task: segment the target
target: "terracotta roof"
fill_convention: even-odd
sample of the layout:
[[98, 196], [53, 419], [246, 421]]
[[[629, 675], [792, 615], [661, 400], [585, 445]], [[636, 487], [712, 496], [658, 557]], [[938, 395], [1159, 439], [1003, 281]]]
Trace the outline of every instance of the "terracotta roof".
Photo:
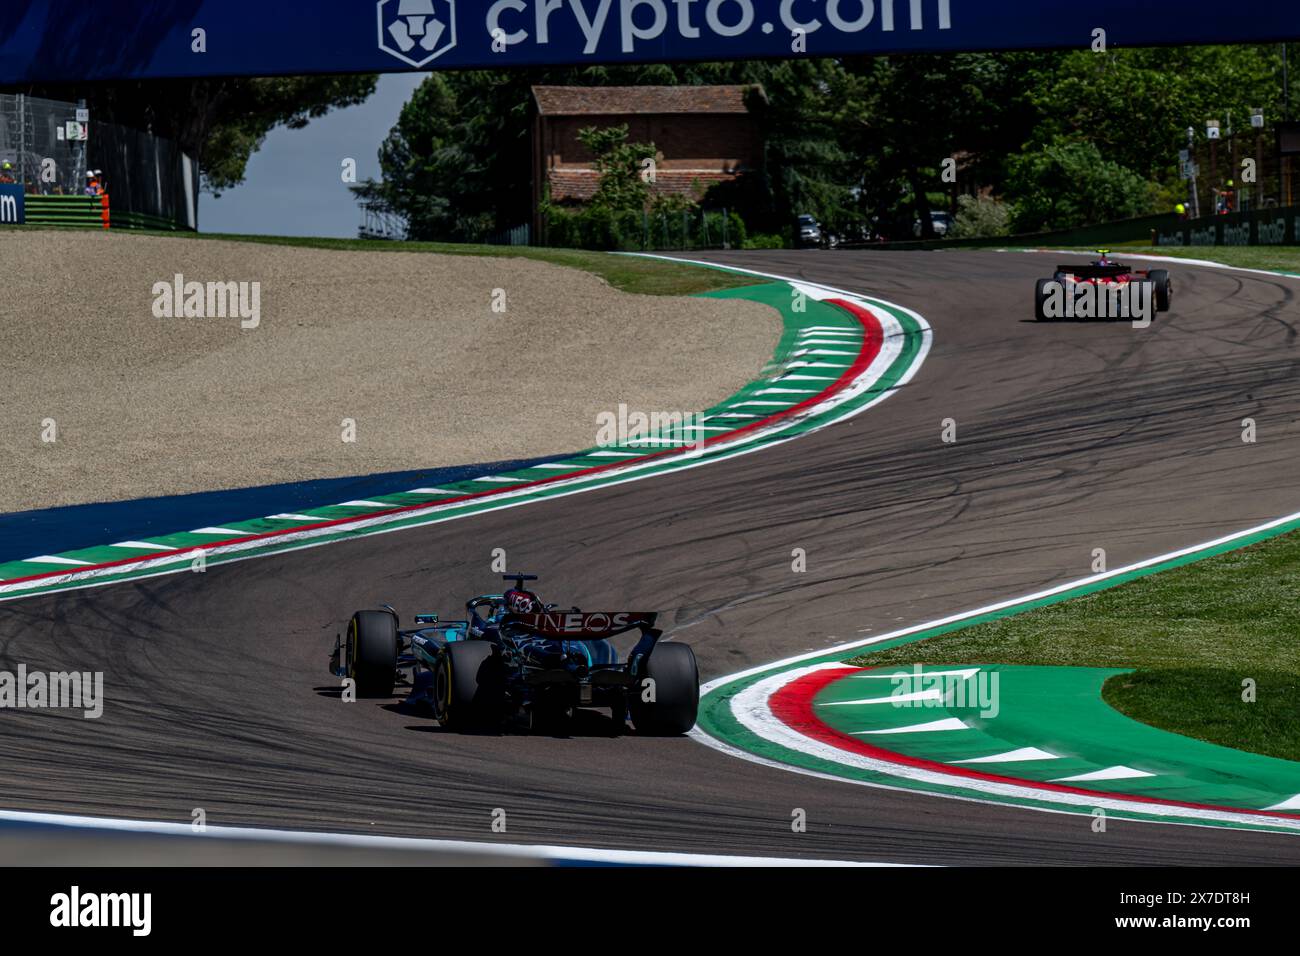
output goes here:
[[[651, 191], [657, 194], [683, 195], [695, 198], [706, 189], [719, 182], [727, 182], [738, 178], [740, 172], [726, 172], [715, 170], [689, 170], [659, 171]], [[586, 201], [592, 198], [598, 186], [600, 177], [594, 170], [572, 169], [561, 170], [553, 168], [548, 174], [551, 201], [556, 202]]]
[[747, 114], [746, 93], [755, 89], [761, 97], [765, 95], [761, 86], [644, 86], [620, 87], [534, 86], [532, 90], [539, 112], [543, 115], [607, 115], [693, 113], [712, 114]]

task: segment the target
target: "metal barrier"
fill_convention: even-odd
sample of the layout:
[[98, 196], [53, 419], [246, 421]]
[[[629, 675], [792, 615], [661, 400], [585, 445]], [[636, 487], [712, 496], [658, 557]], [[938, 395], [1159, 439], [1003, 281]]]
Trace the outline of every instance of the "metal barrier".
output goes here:
[[87, 195], [88, 173], [94, 170], [102, 187], [112, 196], [112, 226], [160, 230], [196, 230], [199, 171], [194, 161], [169, 140], [112, 123], [94, 121], [75, 104], [17, 94], [0, 94], [0, 163], [8, 163], [10, 168], [0, 168], [0, 184], [13, 179], [24, 194], [25, 222], [36, 225], [109, 227], [108, 197]]
[[371, 199], [362, 199], [359, 203], [363, 216], [363, 222], [358, 232], [358, 237], [364, 239], [394, 240], [399, 241], [407, 238], [407, 227], [405, 219], [399, 215], [388, 210], [382, 201]]
[[12, 176], [31, 195], [76, 195], [84, 192], [87, 164], [87, 141], [79, 138], [81, 127], [76, 123], [77, 111], [75, 104], [18, 94], [0, 94], [0, 161], [13, 164]]
[[506, 230], [487, 237], [486, 242], [491, 245], [518, 246], [531, 246], [531, 227], [528, 223]]
[[96, 227], [109, 228], [109, 197], [61, 195], [26, 195], [25, 200], [25, 220], [28, 225], [51, 226]]

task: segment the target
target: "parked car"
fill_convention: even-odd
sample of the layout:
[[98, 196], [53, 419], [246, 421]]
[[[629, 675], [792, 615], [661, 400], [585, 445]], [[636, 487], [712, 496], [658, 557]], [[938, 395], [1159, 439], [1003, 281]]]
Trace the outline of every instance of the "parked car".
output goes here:
[[[954, 220], [951, 214], [945, 211], [937, 210], [931, 210], [930, 217], [934, 235], [942, 238], [947, 235]], [[913, 224], [913, 235], [917, 238], [921, 238], [923, 234], [921, 221], [918, 217]]]
[[871, 222], [863, 219], [845, 221], [836, 234], [836, 245], [863, 245], [874, 241], [878, 241], [879, 237], [875, 233]]
[[800, 248], [821, 247], [824, 243], [824, 236], [821, 224], [811, 215], [804, 214], [798, 217], [797, 232], [797, 243]]

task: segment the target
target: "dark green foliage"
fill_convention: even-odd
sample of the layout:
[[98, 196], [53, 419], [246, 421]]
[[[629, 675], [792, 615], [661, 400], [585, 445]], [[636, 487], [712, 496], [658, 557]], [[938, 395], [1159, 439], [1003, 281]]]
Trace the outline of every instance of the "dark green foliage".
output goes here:
[[[452, 73], [432, 75], [417, 93], [380, 151], [385, 180], [357, 190], [409, 218], [413, 237], [461, 240], [479, 238], [532, 220], [531, 87], [535, 84], [625, 85], [758, 84], [765, 91], [751, 105], [765, 143], [762, 164], [737, 182], [714, 187], [700, 199], [704, 208], [738, 210], [752, 234], [790, 236], [796, 216], [811, 213], [834, 233], [869, 222], [891, 238], [911, 238], [914, 220], [928, 230], [930, 209], [955, 211], [958, 195], [982, 188], [1006, 204], [1015, 229], [1055, 228], [1165, 210], [1181, 189], [1175, 164], [1189, 124], [1201, 131], [1210, 116], [1244, 129], [1251, 106], [1263, 108], [1270, 123], [1280, 118], [1280, 63], [1275, 46], [1216, 47], [904, 56]], [[642, 240], [617, 215], [598, 214], [586, 228], [611, 249]], [[958, 183], [943, 179], [945, 160], [956, 161]]]

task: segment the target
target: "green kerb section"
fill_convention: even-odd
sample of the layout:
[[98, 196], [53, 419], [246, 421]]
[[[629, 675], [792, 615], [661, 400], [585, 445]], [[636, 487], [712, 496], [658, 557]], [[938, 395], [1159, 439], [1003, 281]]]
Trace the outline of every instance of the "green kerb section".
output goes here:
[[[189, 568], [197, 550], [240, 537], [299, 528], [313, 523], [360, 517], [391, 507], [432, 506], [467, 494], [512, 488], [511, 479], [517, 483], [565, 477], [577, 472], [685, 444], [702, 434], [710, 438], [761, 420], [810, 399], [832, 385], [853, 365], [862, 343], [862, 325], [846, 311], [809, 298], [796, 298], [786, 282], [763, 282], [755, 285], [704, 293], [703, 297], [750, 300], [778, 309], [784, 325], [776, 352], [757, 379], [688, 422], [671, 422], [650, 433], [644, 441], [585, 450], [576, 454], [556, 457], [549, 468], [531, 468], [483, 475], [429, 489], [372, 497], [363, 504], [349, 503], [306, 509], [289, 514], [225, 521], [213, 529], [198, 529], [148, 537], [134, 543], [176, 550], [176, 556], [146, 569], [95, 572], [93, 582], [100, 585]], [[907, 312], [868, 298], [872, 307], [893, 316], [903, 328], [902, 352], [873, 387], [828, 411], [799, 417], [744, 446], [748, 450], [762, 448], [818, 428], [853, 413], [895, 387], [916, 360], [924, 341], [921, 327]], [[44, 581], [6, 591], [3, 583], [36, 574], [76, 573], [79, 568], [149, 555], [147, 550], [109, 544], [43, 557], [57, 560], [0, 563], [0, 600], [84, 586], [84, 580]], [[206, 553], [206, 566], [379, 533], [422, 526], [491, 510], [504, 504], [498, 497], [453, 504], [435, 514], [419, 513], [399, 517], [376, 527], [331, 530], [303, 541], [268, 540], [234, 553]], [[509, 499], [512, 505], [628, 481], [628, 474], [599, 474], [579, 477], [580, 484], [548, 485], [529, 489]], [[640, 468], [633, 475], [641, 479], [729, 456], [735, 450], [707, 450], [695, 457], [680, 456]], [[830, 354], [795, 355], [804, 348]], [[691, 431], [692, 425], [702, 423], [707, 432]]]
[[[701, 701], [698, 728], [706, 734], [733, 747], [776, 762], [828, 775], [888, 787], [1026, 807], [1086, 813], [1045, 799], [1030, 799], [986, 794], [957, 783], [934, 784], [858, 769], [775, 744], [752, 732], [738, 721], [730, 709], [734, 697], [756, 682], [785, 671], [814, 664], [843, 662], [871, 651], [900, 646], [936, 637], [981, 623], [998, 620], [1037, 608], [1048, 606], [1273, 538], [1300, 528], [1300, 520], [1291, 520], [1137, 569], [1100, 580], [1086, 582], [1054, 594], [978, 614], [874, 644], [851, 646], [791, 662], [780, 662], [713, 688]], [[1142, 820], [1160, 819], [1291, 833], [1266, 823], [1224, 823], [1189, 818], [1185, 820], [1124, 810], [1107, 810], [1111, 816]], [[1171, 734], [1176, 740], [1190, 739]]]
[[[1035, 782], [1052, 782], [1101, 792], [1262, 811], [1300, 794], [1300, 764], [1211, 744], [1151, 727], [1120, 714], [1101, 700], [1101, 687], [1109, 677], [1128, 672], [1124, 669], [1004, 665], [936, 666], [857, 671], [825, 687], [813, 700], [815, 714], [828, 726], [899, 754]], [[941, 720], [960, 721], [961, 729], [914, 732], [896, 731]]]

